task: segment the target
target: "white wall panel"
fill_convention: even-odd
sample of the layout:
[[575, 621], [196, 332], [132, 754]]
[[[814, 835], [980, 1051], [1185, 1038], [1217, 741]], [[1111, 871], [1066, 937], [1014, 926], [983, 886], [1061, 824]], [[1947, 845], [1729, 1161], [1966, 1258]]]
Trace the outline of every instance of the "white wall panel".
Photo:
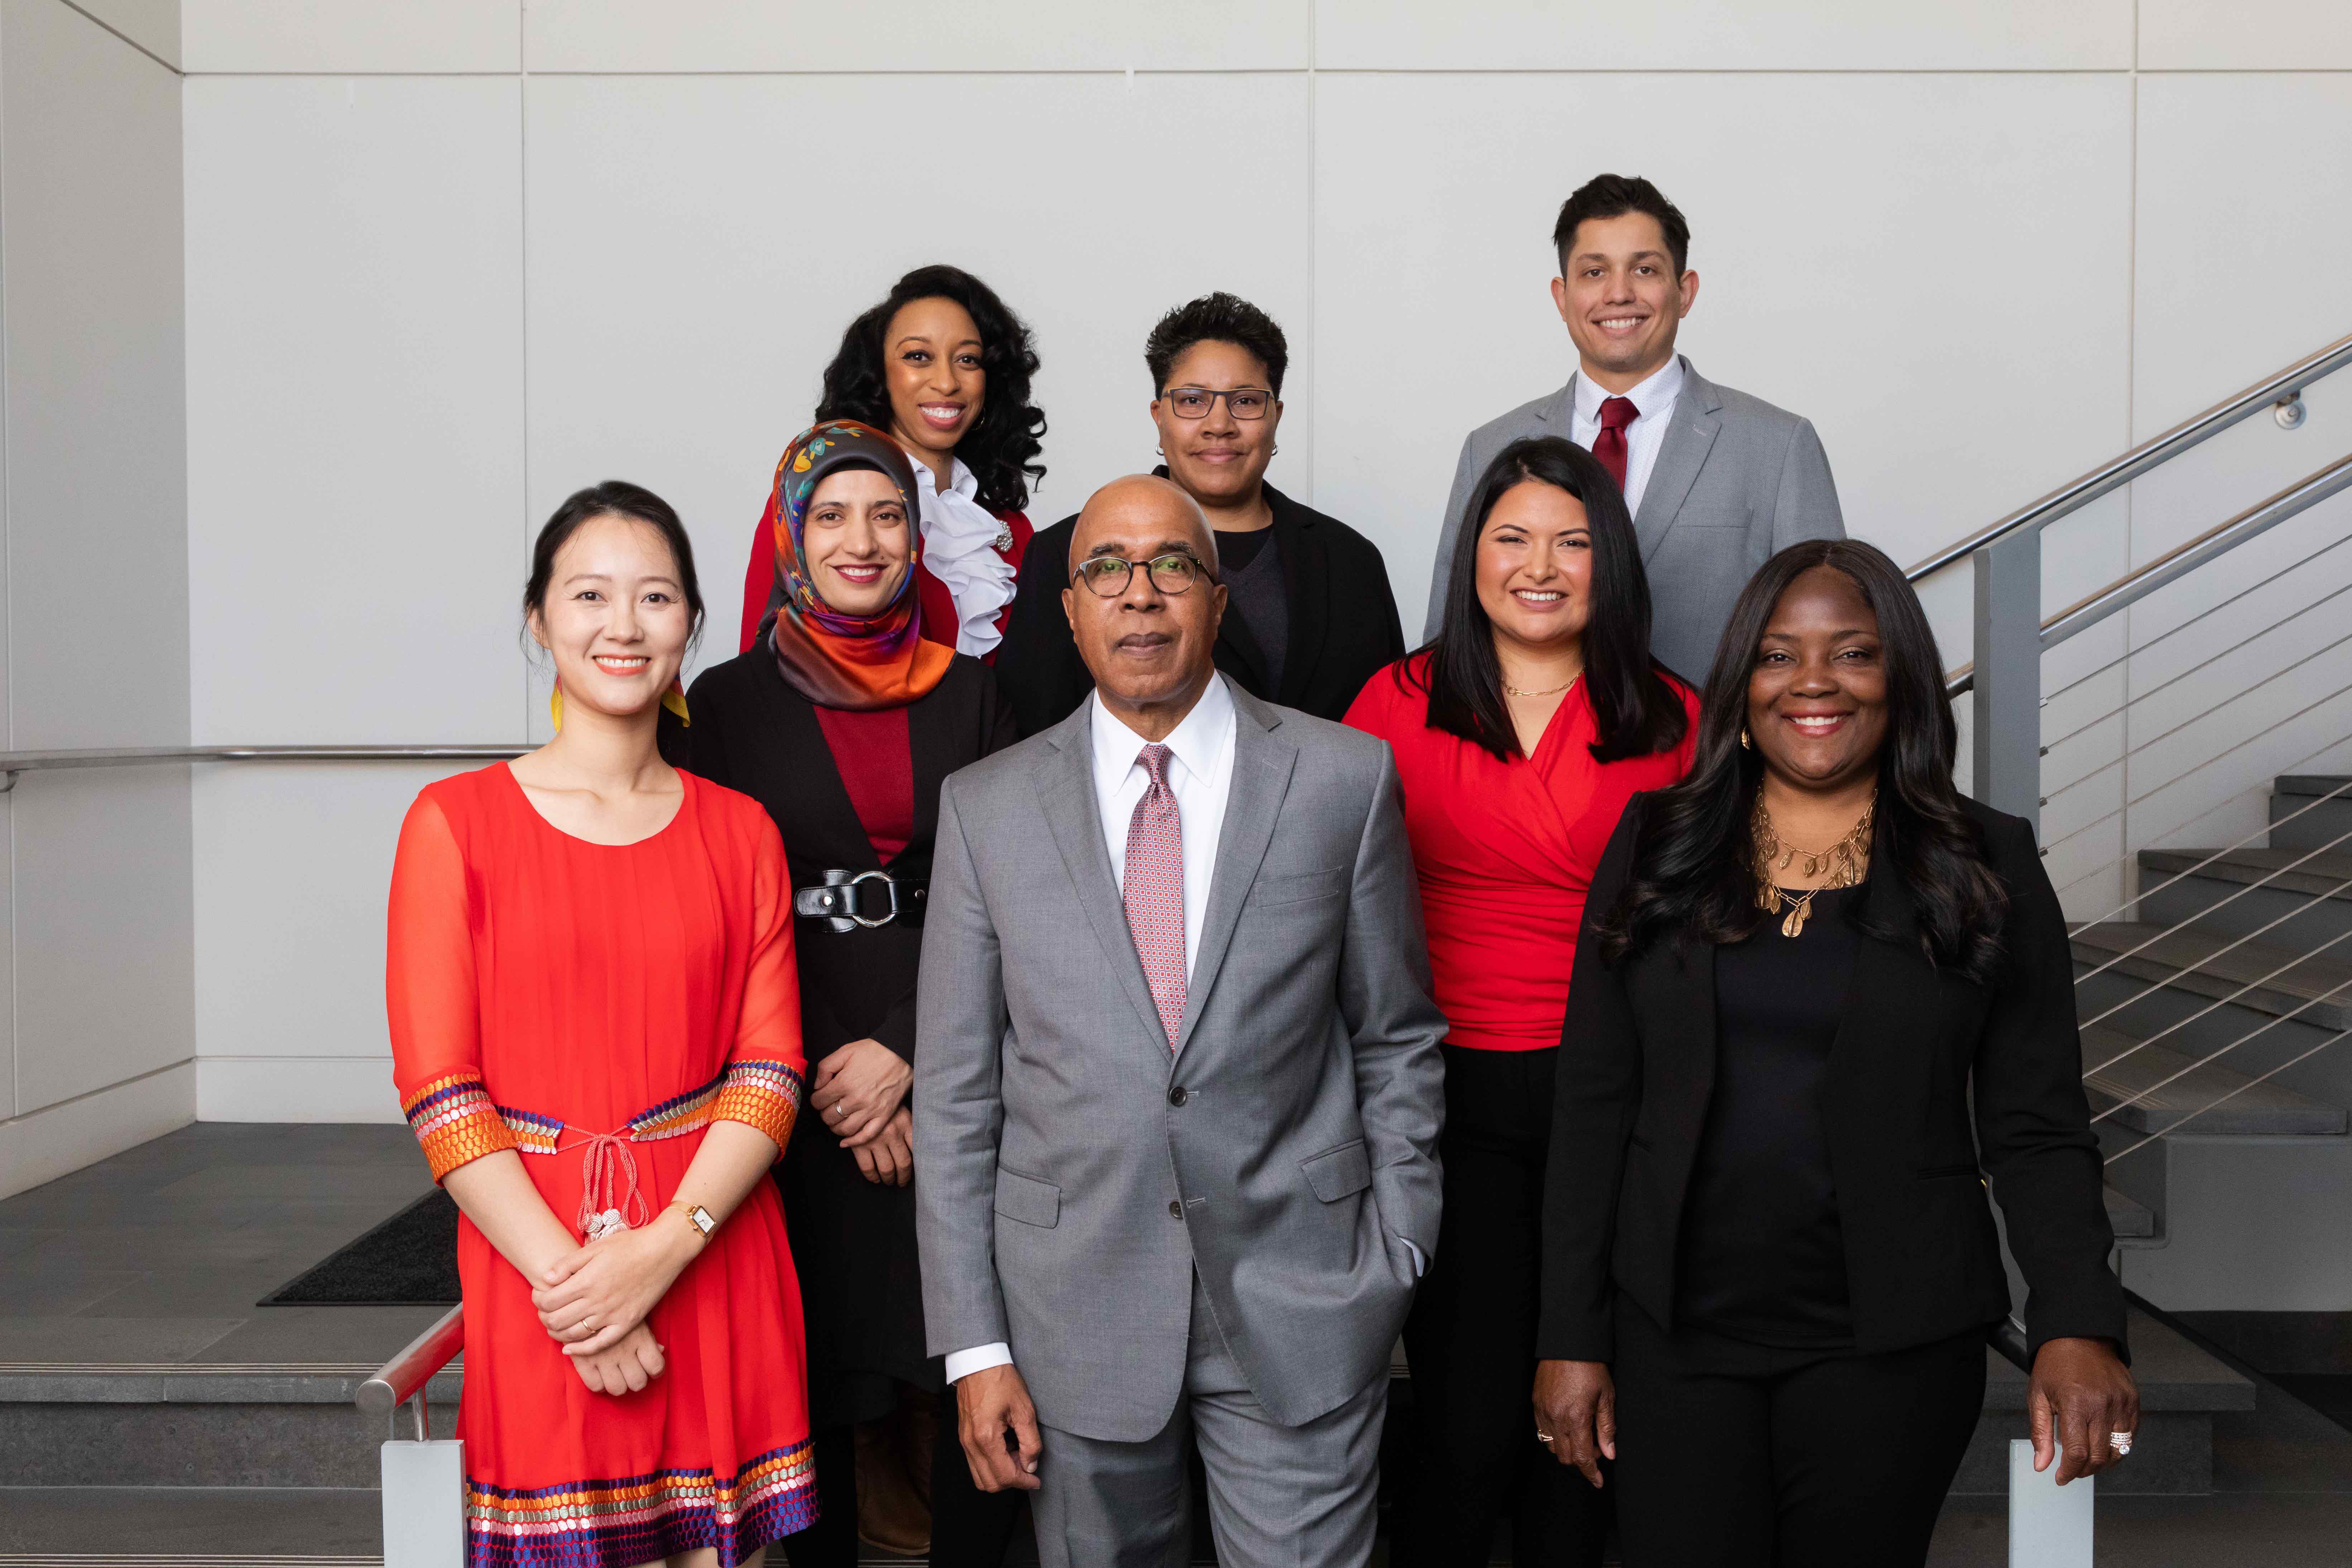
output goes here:
[[194, 986], [188, 768], [181, 764], [35, 773], [23, 775], [10, 796], [14, 833], [15, 996], [18, 1114], [27, 1113], [187, 1059], [195, 1054], [190, 1005]]
[[335, 1109], [351, 1110], [352, 1072], [375, 1085], [374, 1110], [394, 1112], [383, 998], [386, 900], [400, 824], [417, 793], [431, 781], [460, 770], [446, 764], [270, 763], [203, 768], [194, 788], [196, 931], [195, 1038], [207, 1068], [199, 1081], [203, 1115], [209, 1120], [308, 1120], [278, 1114], [305, 1100], [299, 1086], [335, 1086]]
[[194, 1114], [195, 1063], [184, 1062], [0, 1124], [0, 1198], [7, 1197], [136, 1146], [186, 1124]]
[[173, 744], [189, 733], [184, 665], [187, 623], [179, 81], [169, 70], [58, 0], [5, 0], [0, 5], [0, 146], [5, 146], [5, 226], [0, 226], [0, 277], [5, 277], [11, 743], [21, 748]]
[[1643, 70], [1974, 70], [2121, 69], [2131, 65], [2132, 0], [1972, 0], [1967, 5], [1888, 5], [1871, 0], [1670, 0], [1631, 5], [1599, 0], [1486, 0], [1440, 6], [1424, 0], [1317, 0], [1316, 63], [1321, 69]]
[[2130, 111], [2127, 82], [2097, 76], [1538, 76], [1417, 74], [1319, 77], [1317, 140], [1317, 504], [1370, 533], [1387, 552], [1401, 601], [1418, 608], [1459, 444], [1467, 429], [1565, 381], [1574, 353], [1549, 298], [1550, 224], [1569, 190], [1604, 169], [1650, 175], [1689, 216], [1701, 292], [1680, 342], [1701, 374], [1811, 417], [1825, 442], [1850, 530], [1907, 562], [2023, 504], [2126, 445]]
[[[706, 0], [686, 6], [657, 0], [526, 0], [527, 60], [531, 71], [651, 72], [868, 71], [956, 73], [1006, 70], [1301, 69], [1309, 64], [1309, 0], [1199, 0], [1184, 5], [1106, 5], [1088, 0], [1033, 0], [1014, 5], [973, 5], [963, 0], [865, 0], [851, 5], [825, 0]], [[901, 80], [895, 118], [911, 102], [928, 105], [932, 129], [971, 123], [949, 84]]]
[[520, 0], [399, 0], [394, 4], [362, 3], [359, 0], [182, 0], [183, 64], [189, 73], [397, 73], [513, 72], [520, 67]]
[[2138, 0], [2138, 53], [2141, 70], [2352, 69], [2352, 7], [2333, 0]]
[[[1033, 327], [1043, 365], [1034, 391], [1048, 416], [1045, 482], [1028, 510], [1040, 527], [1073, 511], [1096, 486], [1155, 462], [1142, 342], [1164, 310], [1217, 287], [1250, 297], [1286, 324], [1294, 354], [1276, 483], [1307, 493], [1311, 401], [1307, 83], [1297, 76], [1055, 76], [926, 79], [1005, 146], [1024, 148], [1020, 186], [946, 181], [920, 188], [901, 175], [929, 162], [936, 124], [894, 110], [908, 82], [885, 77], [534, 79], [530, 83], [530, 515], [541, 519], [573, 488], [614, 475], [649, 485], [678, 507], [689, 524], [712, 616], [700, 663], [732, 656], [743, 572], [773, 468], [785, 442], [809, 422], [824, 367], [847, 322], [911, 266], [948, 260], [982, 275]], [[1187, 222], [1200, 163], [1164, 153], [1167, 123], [1180, 114], [1257, 139], [1245, 177], [1217, 180], [1214, 231]], [[857, 170], [826, 173], [843, 125], [859, 127]]]
[[73, 5], [177, 69], [181, 62], [181, 0], [69, 0]]
[[192, 79], [187, 85], [189, 481], [192, 700], [195, 733], [217, 742], [430, 742], [508, 740], [520, 731], [523, 680], [516, 604], [524, 563], [520, 84], [509, 79]]

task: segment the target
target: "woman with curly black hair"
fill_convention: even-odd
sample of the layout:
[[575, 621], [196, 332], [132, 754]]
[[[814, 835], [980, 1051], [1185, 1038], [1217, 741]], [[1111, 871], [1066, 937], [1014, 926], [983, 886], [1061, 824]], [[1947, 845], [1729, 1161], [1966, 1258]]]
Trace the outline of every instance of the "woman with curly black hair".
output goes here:
[[2059, 1482], [2106, 1469], [2129, 1450], [2138, 1417], [2095, 1137], [2086, 1121], [2066, 925], [2027, 823], [1958, 795], [1952, 784], [1956, 735], [1933, 632], [1900, 569], [1871, 545], [1840, 540], [1797, 544], [1771, 558], [1741, 595], [1713, 661], [1689, 779], [1632, 803], [1594, 875], [1560, 1038], [1547, 1194], [1533, 1435], [1598, 1484], [1613, 1457], [1619, 1523], [1631, 1568], [1801, 1563], [1812, 1568], [1923, 1564], [1938, 1511], [1982, 1410], [1987, 1330], [2011, 1300], [1983, 1177], [1989, 1177], [2027, 1286], [2025, 1332], [2035, 1355], [2027, 1402], [2040, 1468], [2057, 1462]]
[[[1036, 460], [1046, 420], [1029, 397], [1038, 363], [1029, 329], [984, 282], [958, 268], [934, 264], [908, 272], [883, 300], [851, 321], [824, 375], [816, 422], [855, 421], [887, 432], [913, 460], [920, 508], [921, 553], [916, 579], [924, 637], [992, 663], [1013, 601], [1016, 573], [1034, 530], [1024, 514], [1030, 483], [1045, 472]], [[776, 610], [782, 590], [774, 570], [773, 488], [760, 524], [746, 580], [740, 647], [750, 650]]]

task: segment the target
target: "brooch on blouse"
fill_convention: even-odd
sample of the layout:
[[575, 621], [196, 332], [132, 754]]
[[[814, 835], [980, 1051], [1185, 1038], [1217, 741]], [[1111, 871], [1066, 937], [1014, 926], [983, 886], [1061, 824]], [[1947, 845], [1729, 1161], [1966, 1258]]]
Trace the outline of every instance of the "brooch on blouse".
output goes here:
[[1013, 542], [1013, 532], [1008, 524], [1003, 524], [992, 541], [992, 548], [1001, 552], [1010, 549]]

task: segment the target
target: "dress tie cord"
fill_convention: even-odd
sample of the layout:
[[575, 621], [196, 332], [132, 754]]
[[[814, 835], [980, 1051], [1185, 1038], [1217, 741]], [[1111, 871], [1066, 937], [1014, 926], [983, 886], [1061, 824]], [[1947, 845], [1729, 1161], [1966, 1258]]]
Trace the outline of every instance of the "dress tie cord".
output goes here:
[[[588, 1135], [583, 1139], [583, 1196], [574, 1225], [590, 1243], [614, 1232], [645, 1226], [650, 1215], [649, 1205], [640, 1188], [636, 1164], [624, 1135], [607, 1132]], [[616, 1195], [615, 1188], [625, 1182], [625, 1187]]]

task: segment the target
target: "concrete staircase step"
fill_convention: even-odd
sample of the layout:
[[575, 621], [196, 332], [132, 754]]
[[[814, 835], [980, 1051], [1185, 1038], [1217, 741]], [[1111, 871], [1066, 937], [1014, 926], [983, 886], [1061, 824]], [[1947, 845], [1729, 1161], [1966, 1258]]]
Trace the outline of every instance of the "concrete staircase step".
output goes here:
[[2342, 775], [2283, 775], [2274, 780], [2269, 808], [2271, 844], [2274, 847], [2318, 847], [2333, 844], [2352, 844], [2343, 837], [2352, 833], [2352, 777]]
[[2342, 1135], [2352, 1123], [2346, 1110], [2211, 1062], [2200, 1065], [2196, 1057], [2165, 1044], [2145, 1044], [2131, 1035], [2104, 1024], [2082, 1031], [2086, 1090], [2094, 1115], [2137, 1133], [2162, 1133], [2184, 1122], [2199, 1135]]
[[2157, 1217], [2151, 1209], [2112, 1186], [2105, 1186], [2103, 1194], [2112, 1229], [2118, 1242], [2156, 1239], [2158, 1234]]
[[358, 1568], [382, 1563], [381, 1499], [373, 1489], [311, 1488], [37, 1487], [0, 1485], [0, 1568], [72, 1565], [76, 1568]]
[[2079, 964], [2108, 966], [2112, 972], [2194, 995], [2228, 1001], [2254, 1012], [2295, 1018], [2312, 1027], [2334, 1031], [2352, 1030], [2352, 962], [2334, 952], [2312, 955], [2222, 933], [2194, 929], [2173, 930], [2149, 923], [2113, 921], [2076, 928], [2072, 933], [2073, 954]]
[[2330, 851], [2307, 848], [2246, 847], [2221, 851], [2200, 849], [2143, 849], [2137, 853], [2141, 868], [2168, 877], [2189, 875], [2245, 886], [2260, 886], [2314, 898], [2331, 898], [2352, 902], [2352, 849]]

